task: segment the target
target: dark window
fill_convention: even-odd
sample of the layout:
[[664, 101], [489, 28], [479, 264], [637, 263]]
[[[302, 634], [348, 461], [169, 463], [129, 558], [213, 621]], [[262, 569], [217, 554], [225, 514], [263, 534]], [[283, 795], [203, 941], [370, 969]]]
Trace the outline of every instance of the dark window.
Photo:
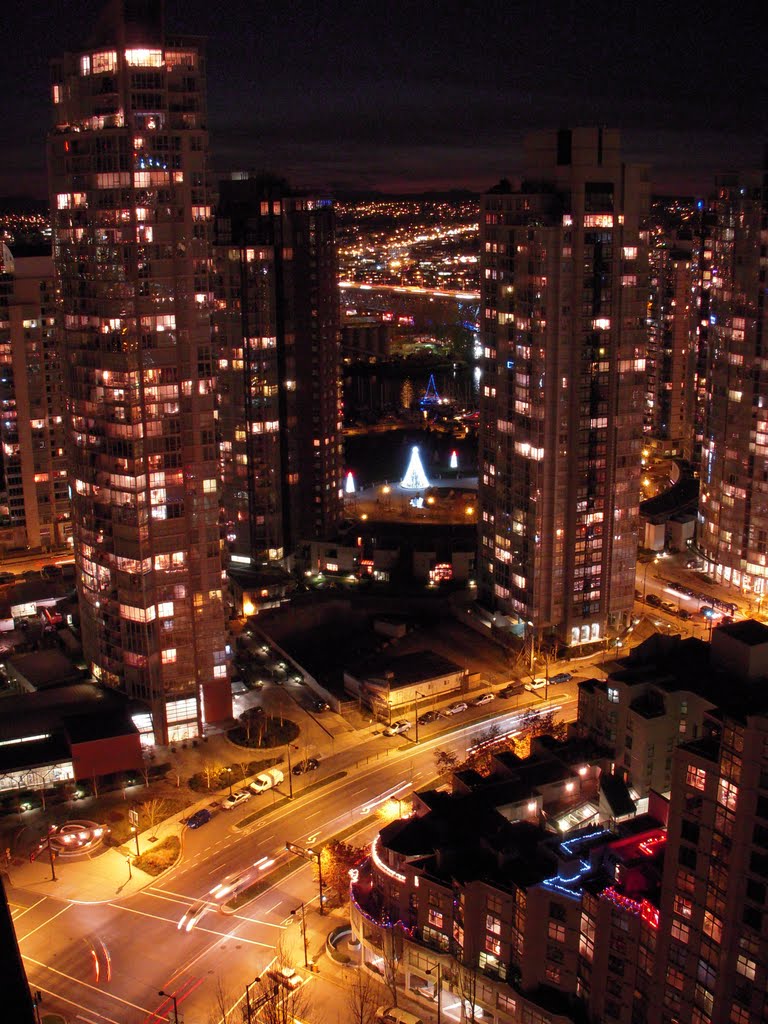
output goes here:
[[745, 907], [743, 914], [743, 922], [756, 931], [760, 931], [762, 927], [762, 921], [763, 915], [761, 911], [751, 907]]
[[751, 879], [747, 881], [747, 886], [746, 891], [748, 898], [755, 902], [763, 904], [765, 901], [766, 885]]
[[691, 821], [683, 820], [681, 824], [681, 837], [687, 841], [694, 844], [698, 844], [699, 838], [699, 825]]
[[695, 850], [685, 846], [681, 846], [678, 855], [678, 862], [694, 870], [696, 869], [697, 863], [697, 855]]

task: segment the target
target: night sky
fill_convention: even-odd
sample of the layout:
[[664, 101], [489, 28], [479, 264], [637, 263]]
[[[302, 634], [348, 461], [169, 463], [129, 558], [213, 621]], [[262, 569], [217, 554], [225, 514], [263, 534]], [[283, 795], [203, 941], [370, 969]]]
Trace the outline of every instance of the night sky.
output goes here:
[[[517, 171], [521, 137], [531, 129], [595, 123], [622, 128], [626, 157], [652, 163], [655, 190], [707, 194], [718, 171], [760, 165], [766, 135], [765, 22], [759, 5], [703, 4], [683, 2], [537, 3], [404, 0], [376, 3], [239, 0], [166, 0], [166, 26], [169, 31], [205, 35], [208, 40], [208, 86], [212, 160], [215, 170], [266, 169], [282, 174], [295, 185], [344, 191], [374, 189], [403, 192], [452, 188], [482, 189]], [[48, 61], [65, 49], [80, 49], [102, 4], [99, 0], [61, 0], [52, 4], [4, 0], [0, 15], [4, 45], [0, 67], [0, 195], [46, 196], [44, 141], [50, 118]]]

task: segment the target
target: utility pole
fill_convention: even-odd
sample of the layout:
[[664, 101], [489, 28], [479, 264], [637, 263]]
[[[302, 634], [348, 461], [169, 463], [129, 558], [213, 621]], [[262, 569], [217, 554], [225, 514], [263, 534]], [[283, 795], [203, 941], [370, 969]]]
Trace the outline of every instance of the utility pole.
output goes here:
[[[305, 905], [303, 900], [300, 905], [301, 913], [301, 922], [303, 939], [304, 959], [304, 964], [306, 969], [309, 969], [307, 939], [305, 913]], [[294, 910], [291, 913], [294, 917], [298, 911]]]
[[[49, 830], [48, 840], [47, 847], [48, 845], [49, 861], [50, 865], [52, 874], [52, 881], [58, 880], [55, 872], [55, 868], [54, 864], [55, 856], [51, 843], [51, 834]], [[711, 633], [710, 636], [711, 639]]]
[[292, 776], [291, 753], [290, 755], [291, 746], [290, 742], [286, 744], [287, 764], [288, 770], [289, 792], [289, 799], [293, 799]]

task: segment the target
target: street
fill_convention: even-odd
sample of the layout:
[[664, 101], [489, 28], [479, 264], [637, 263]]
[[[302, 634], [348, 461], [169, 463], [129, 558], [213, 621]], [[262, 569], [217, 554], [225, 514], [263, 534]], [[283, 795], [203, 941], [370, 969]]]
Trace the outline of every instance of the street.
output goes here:
[[[245, 987], [268, 966], [282, 937], [288, 941], [293, 964], [304, 973], [299, 931], [291, 914], [303, 901], [311, 911], [307, 932], [313, 958], [321, 954], [329, 924], [316, 913], [318, 893], [310, 865], [299, 861], [297, 869], [236, 913], [226, 913], [213, 901], [192, 931], [178, 930], [179, 919], [192, 904], [209, 894], [225, 875], [257, 866], [266, 857], [272, 870], [287, 859], [286, 840], [309, 846], [359, 822], [364, 831], [349, 840], [360, 845], [370, 840], [379, 826], [363, 823], [391, 790], [404, 784], [403, 797], [413, 788], [424, 788], [433, 779], [435, 749], [464, 750], [492, 721], [502, 728], [513, 728], [521, 710], [496, 701], [493, 712], [443, 734], [434, 734], [438, 724], [420, 730], [420, 742], [372, 735], [364, 748], [350, 749], [325, 759], [317, 775], [333, 775], [335, 780], [303, 797], [304, 776], [299, 778], [294, 798], [248, 824], [247, 819], [274, 797], [269, 793], [251, 800], [233, 812], [217, 814], [209, 824], [196, 831], [185, 830], [182, 863], [134, 896], [96, 905], [58, 900], [53, 881], [49, 897], [10, 887], [9, 896], [30, 985], [44, 994], [46, 1009], [56, 1009], [85, 1024], [148, 1024], [173, 1019], [172, 997], [176, 996], [181, 1024], [205, 1024], [225, 1021], [224, 1012], [244, 1000]], [[332, 1023], [339, 1019], [338, 990], [323, 977], [330, 962], [323, 958], [319, 975], [309, 975], [306, 983], [312, 986], [313, 1021]], [[556, 701], [525, 697], [525, 705], [540, 709], [553, 708], [559, 720], [572, 721], [576, 715], [575, 682], [558, 688]], [[68, 866], [59, 861], [60, 873]]]

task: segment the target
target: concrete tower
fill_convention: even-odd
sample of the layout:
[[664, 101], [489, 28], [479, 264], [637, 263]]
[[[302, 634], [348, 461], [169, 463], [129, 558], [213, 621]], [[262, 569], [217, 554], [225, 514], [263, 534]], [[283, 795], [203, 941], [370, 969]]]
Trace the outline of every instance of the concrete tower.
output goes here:
[[230, 717], [231, 699], [226, 661], [218, 507], [214, 355], [212, 351], [211, 208], [206, 168], [205, 61], [199, 40], [175, 40], [164, 35], [161, 4], [124, 1], [109, 5], [88, 47], [53, 63], [53, 128], [47, 141], [57, 290], [57, 327], [65, 361], [69, 468], [83, 645], [90, 668], [101, 682], [147, 701], [152, 709], [155, 742], [167, 742], [199, 734], [206, 722]]
[[481, 383], [479, 595], [481, 602], [526, 622], [539, 638], [549, 634], [570, 645], [601, 640], [608, 626], [626, 621], [632, 610], [638, 524], [638, 501], [645, 360], [646, 239], [642, 228], [649, 201], [646, 169], [622, 164], [617, 131], [586, 129], [537, 133], [525, 142], [525, 178], [517, 189], [505, 182], [484, 198], [482, 209], [482, 379]]

